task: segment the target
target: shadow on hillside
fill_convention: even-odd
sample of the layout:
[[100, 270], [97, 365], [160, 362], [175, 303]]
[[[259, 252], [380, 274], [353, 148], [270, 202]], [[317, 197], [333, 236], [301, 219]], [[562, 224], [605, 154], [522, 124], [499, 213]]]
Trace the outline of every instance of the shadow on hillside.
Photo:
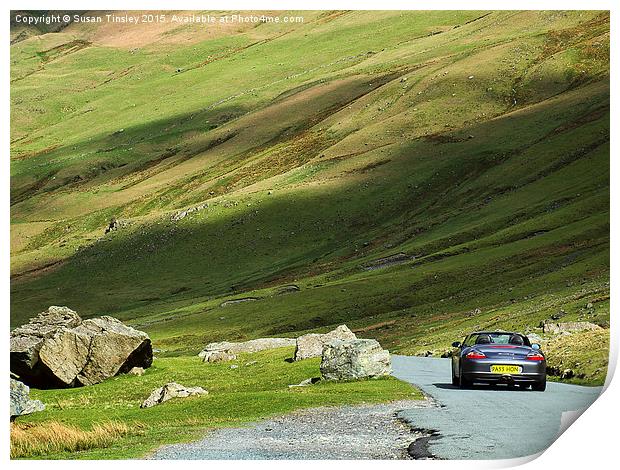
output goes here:
[[[179, 223], [168, 220], [146, 227], [117, 231], [102, 241], [77, 252], [60, 268], [36, 278], [12, 283], [11, 324], [16, 324], [51, 305], [67, 305], [87, 317], [104, 313], [132, 312], [150, 313], [183, 307], [210, 298], [294, 281], [298, 277], [328, 272], [349, 261], [356, 263], [398, 252], [402, 243], [415, 243], [416, 254], [429, 255], [483, 237], [550, 211], [555, 200], [581, 188], [570, 180], [562, 186], [550, 186], [538, 204], [520, 200], [516, 189], [539, 181], [590, 154], [577, 152], [574, 160], [566, 160], [566, 147], [581, 149], [601, 139], [600, 134], [588, 136], [588, 140], [573, 141], [574, 124], [592, 105], [593, 97], [585, 93], [578, 99], [553, 101], [543, 108], [516, 113], [512, 116], [478, 124], [458, 132], [475, 134], [475, 139], [441, 142], [424, 139], [407, 144], [389, 163], [364, 173], [363, 178], [342, 178], [338, 185], [301, 188], [292, 196], [290, 192], [233, 196], [219, 202], [217, 218], [209, 216], [213, 206]], [[534, 144], [544, 143], [549, 135], [559, 136], [566, 146], [554, 148], [553, 159], [528, 161], [529, 173], [518, 176], [506, 169], [505, 181], [490, 181], [486, 173], [515, 161]], [[453, 279], [464, 286], [484, 278], [492, 285], [502, 282], [497, 273], [504, 269], [525, 270], [532, 263], [531, 257], [522, 256], [515, 266], [491, 266], [476, 279]], [[589, 240], [546, 254], [548, 266], [552, 258], [565, 259], [566, 252], [594, 249], [599, 244], [597, 231]], [[359, 314], [377, 314], [399, 309], [409, 304], [398, 296]], [[164, 128], [170, 120], [123, 131], [120, 139], [129, 139]], [[492, 219], [477, 221], [488, 204], [498, 197], [508, 198], [503, 210]], [[608, 186], [608, 176], [601, 170], [596, 181], [580, 181], [597, 191]], [[330, 325], [334, 320], [317, 313], [314, 318]], [[352, 298], [350, 306], [338, 306], [339, 310], [359, 310]]]
[[[229, 158], [250, 151], [254, 152], [267, 146], [273, 146], [285, 140], [291, 141], [297, 135], [339, 110], [347, 104], [389, 83], [408, 71], [400, 70], [370, 76], [355, 75], [346, 79], [337, 79], [298, 91], [286, 99], [278, 102], [256, 107], [248, 118], [239, 122], [237, 126], [222, 126], [246, 114], [250, 109], [222, 104], [214, 108], [210, 107], [122, 129], [69, 147], [63, 147], [29, 158], [25, 164], [36, 164], [50, 167], [49, 171], [42, 170], [38, 179], [34, 183], [30, 174], [22, 176], [15, 170], [11, 190], [11, 203], [14, 204], [41, 192], [51, 191], [60, 187], [69, 188], [88, 182], [110, 170], [118, 170], [112, 174], [117, 177], [152, 167], [166, 161], [170, 164], [177, 164], [233, 139], [225, 148]], [[42, 159], [53, 159], [55, 155], [62, 156], [58, 163], [79, 159], [77, 163], [54, 169], [50, 162], [38, 162]], [[199, 139], [193, 134], [190, 143], [183, 139], [190, 133], [210, 131]]]

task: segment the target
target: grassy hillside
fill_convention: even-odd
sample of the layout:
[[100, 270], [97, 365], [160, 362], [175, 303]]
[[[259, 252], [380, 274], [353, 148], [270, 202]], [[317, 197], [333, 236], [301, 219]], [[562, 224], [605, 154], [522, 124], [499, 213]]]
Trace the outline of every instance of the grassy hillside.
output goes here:
[[[146, 330], [167, 355], [195, 354], [207, 341], [323, 331], [343, 322], [394, 351], [405, 353], [440, 352], [473, 328], [513, 328], [534, 332], [541, 321], [563, 309], [566, 320], [584, 319], [609, 326], [609, 14], [602, 12], [440, 12], [304, 12], [302, 24], [245, 24], [208, 29], [188, 26], [130, 27], [72, 24], [58, 32], [34, 35], [11, 45], [11, 183], [12, 327], [51, 305], [67, 305], [86, 317], [108, 313]], [[119, 229], [103, 235], [112, 217], [119, 221]], [[605, 375], [599, 371], [584, 381], [600, 382]]]

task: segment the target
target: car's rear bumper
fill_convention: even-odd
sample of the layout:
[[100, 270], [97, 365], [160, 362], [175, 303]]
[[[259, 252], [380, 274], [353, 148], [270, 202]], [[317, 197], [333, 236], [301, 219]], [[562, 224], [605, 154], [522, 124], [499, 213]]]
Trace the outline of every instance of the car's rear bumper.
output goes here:
[[[546, 365], [545, 361], [525, 361], [511, 360], [484, 359], [480, 360], [464, 360], [462, 372], [466, 379], [472, 382], [499, 383], [536, 383], [546, 380]], [[494, 373], [490, 371], [492, 365], [513, 365], [521, 367], [521, 372], [517, 374], [501, 373]]]
[[471, 382], [495, 383], [518, 384], [527, 384], [538, 383], [546, 380], [546, 374], [498, 374], [483, 372], [463, 372], [464, 377]]

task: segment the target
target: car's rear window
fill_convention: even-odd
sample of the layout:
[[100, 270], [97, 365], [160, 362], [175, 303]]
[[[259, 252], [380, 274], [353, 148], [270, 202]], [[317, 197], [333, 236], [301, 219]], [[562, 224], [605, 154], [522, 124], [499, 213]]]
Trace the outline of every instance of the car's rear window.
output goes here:
[[[511, 343], [511, 339], [514, 335], [522, 339], [525, 346], [530, 346], [530, 343], [526, 336], [510, 333], [480, 333], [478, 334], [473, 334], [468, 337], [465, 342], [464, 346], [472, 346], [476, 344], [496, 344], [500, 345], [515, 344], [517, 343], [513, 340]], [[491, 342], [481, 341], [481, 337], [488, 337]]]

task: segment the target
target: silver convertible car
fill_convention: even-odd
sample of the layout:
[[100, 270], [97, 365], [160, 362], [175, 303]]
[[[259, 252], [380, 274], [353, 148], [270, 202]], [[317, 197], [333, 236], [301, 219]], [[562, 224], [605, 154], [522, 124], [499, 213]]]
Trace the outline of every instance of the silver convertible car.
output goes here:
[[451, 345], [459, 349], [452, 355], [452, 384], [464, 388], [470, 387], [476, 382], [493, 384], [502, 383], [524, 387], [531, 386], [533, 390], [544, 391], [546, 387], [546, 361], [539, 344], [531, 344], [527, 336], [518, 333], [497, 331], [483, 331], [472, 333], [466, 337], [462, 343], [456, 342]]

